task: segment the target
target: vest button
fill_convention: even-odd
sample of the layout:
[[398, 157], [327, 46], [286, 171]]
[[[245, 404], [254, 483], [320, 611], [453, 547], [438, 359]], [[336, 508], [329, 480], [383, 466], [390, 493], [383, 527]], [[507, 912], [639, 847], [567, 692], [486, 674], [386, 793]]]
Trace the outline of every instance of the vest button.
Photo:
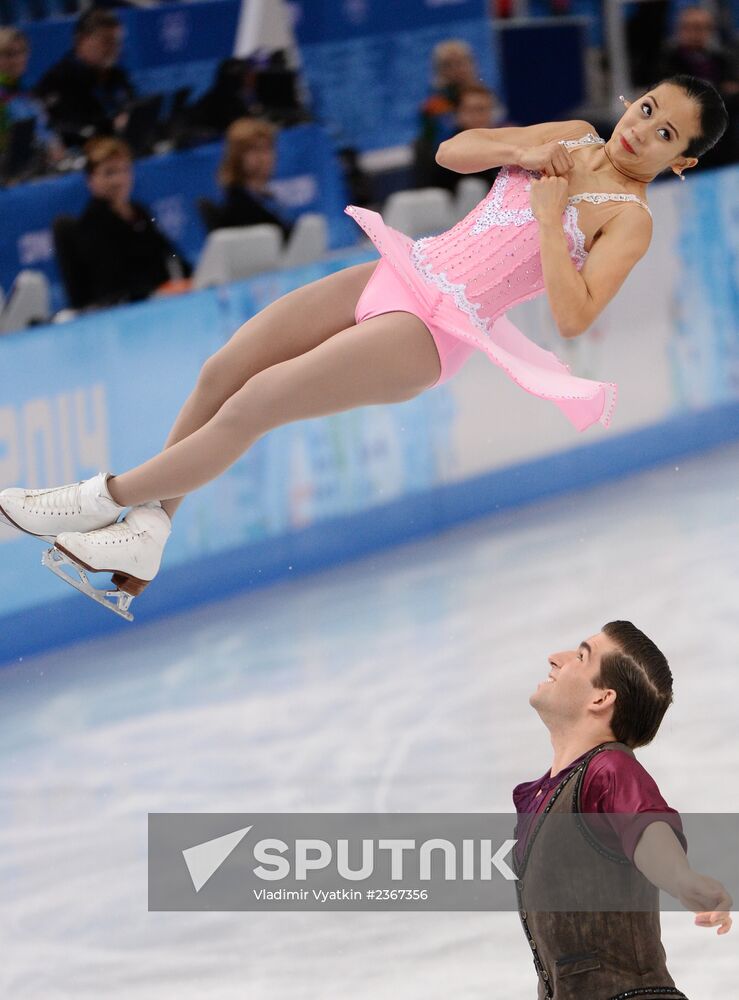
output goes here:
[[525, 910], [522, 910], [520, 914], [522, 920], [526, 920], [527, 918], [527, 914]]
[[537, 950], [535, 942], [532, 938], [529, 941], [530, 946], [533, 951]]

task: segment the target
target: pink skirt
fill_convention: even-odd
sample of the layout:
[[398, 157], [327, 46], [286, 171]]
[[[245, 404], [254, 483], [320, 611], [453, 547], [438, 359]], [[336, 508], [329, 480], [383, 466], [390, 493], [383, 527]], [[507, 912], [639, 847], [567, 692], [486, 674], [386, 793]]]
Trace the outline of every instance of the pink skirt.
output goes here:
[[399, 310], [411, 312], [426, 324], [438, 349], [442, 367], [440, 382], [450, 378], [476, 349], [482, 351], [516, 383], [532, 395], [548, 400], [560, 410], [574, 427], [582, 431], [596, 422], [608, 427], [615, 406], [617, 390], [616, 384], [584, 379], [572, 374], [568, 366], [554, 354], [531, 341], [503, 314], [494, 320], [488, 333], [482, 334], [457, 304], [453, 296], [442, 291], [418, 274], [411, 260], [412, 239], [386, 225], [378, 213], [348, 205], [346, 212], [359, 224], [380, 252], [382, 259], [361, 297], [357, 309], [357, 319]]
[[[434, 320], [435, 310], [424, 305], [410, 290], [387, 260], [383, 258], [376, 266], [357, 304], [355, 318], [357, 323], [378, 316], [393, 312], [407, 312], [418, 317], [427, 327], [437, 349], [441, 366], [440, 375], [435, 385], [439, 385], [453, 376], [476, 350], [474, 346], [443, 330]], [[439, 303], [443, 297], [440, 291], [438, 295]]]

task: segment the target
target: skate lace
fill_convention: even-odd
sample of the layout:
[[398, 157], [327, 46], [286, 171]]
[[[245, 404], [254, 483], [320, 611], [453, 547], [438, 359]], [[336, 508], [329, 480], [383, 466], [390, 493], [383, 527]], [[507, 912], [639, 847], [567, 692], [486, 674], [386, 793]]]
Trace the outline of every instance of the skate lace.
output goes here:
[[30, 508], [45, 512], [60, 510], [73, 511], [77, 513], [81, 513], [80, 494], [80, 484], [72, 484], [67, 486], [36, 492], [29, 495], [26, 501]]
[[145, 530], [139, 529], [134, 529], [124, 521], [120, 521], [108, 527], [102, 528], [90, 533], [94, 538], [96, 543], [103, 545], [110, 545], [123, 544], [127, 542], [135, 541], [145, 534]]

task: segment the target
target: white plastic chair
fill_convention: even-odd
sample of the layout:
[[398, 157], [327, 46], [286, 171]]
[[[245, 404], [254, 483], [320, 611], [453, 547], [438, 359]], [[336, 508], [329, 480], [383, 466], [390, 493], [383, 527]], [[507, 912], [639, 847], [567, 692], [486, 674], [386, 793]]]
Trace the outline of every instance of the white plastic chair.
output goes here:
[[321, 258], [326, 253], [328, 242], [328, 233], [326, 216], [318, 213], [305, 213], [299, 217], [291, 233], [280, 259], [280, 267], [294, 267], [309, 263]]
[[47, 322], [50, 317], [50, 288], [48, 280], [42, 272], [33, 270], [23, 270], [17, 276], [0, 315], [0, 334], [21, 330], [33, 324]]
[[277, 268], [280, 262], [282, 232], [276, 225], [263, 224], [254, 226], [223, 229], [212, 232], [206, 242], [193, 276], [193, 286], [198, 289], [240, 280], [257, 273]]
[[459, 221], [467, 215], [488, 193], [489, 187], [482, 179], [474, 177], [465, 177], [458, 183], [454, 205], [455, 211], [455, 221]]
[[383, 218], [388, 225], [412, 237], [441, 232], [454, 224], [455, 218], [454, 207], [450, 193], [442, 188], [425, 188], [416, 190], [393, 193], [386, 201], [383, 212]]

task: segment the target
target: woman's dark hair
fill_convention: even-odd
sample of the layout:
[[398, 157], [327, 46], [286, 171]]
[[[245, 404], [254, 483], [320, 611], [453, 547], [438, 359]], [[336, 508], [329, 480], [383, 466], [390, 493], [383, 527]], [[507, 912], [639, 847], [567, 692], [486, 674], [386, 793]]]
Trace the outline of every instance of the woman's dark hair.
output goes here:
[[611, 728], [617, 740], [633, 748], [646, 745], [655, 737], [665, 713], [672, 701], [672, 675], [666, 658], [654, 643], [629, 621], [612, 621], [603, 626], [602, 632], [620, 648], [602, 654], [599, 675], [593, 681], [594, 688], [613, 689], [617, 695], [611, 723]]
[[700, 134], [690, 141], [681, 155], [688, 157], [699, 157], [713, 147], [722, 137], [728, 126], [728, 114], [723, 100], [720, 94], [712, 84], [702, 79], [686, 74], [677, 74], [661, 80], [648, 89], [652, 90], [660, 84], [669, 84], [680, 88], [689, 97], [698, 103], [700, 110]]

